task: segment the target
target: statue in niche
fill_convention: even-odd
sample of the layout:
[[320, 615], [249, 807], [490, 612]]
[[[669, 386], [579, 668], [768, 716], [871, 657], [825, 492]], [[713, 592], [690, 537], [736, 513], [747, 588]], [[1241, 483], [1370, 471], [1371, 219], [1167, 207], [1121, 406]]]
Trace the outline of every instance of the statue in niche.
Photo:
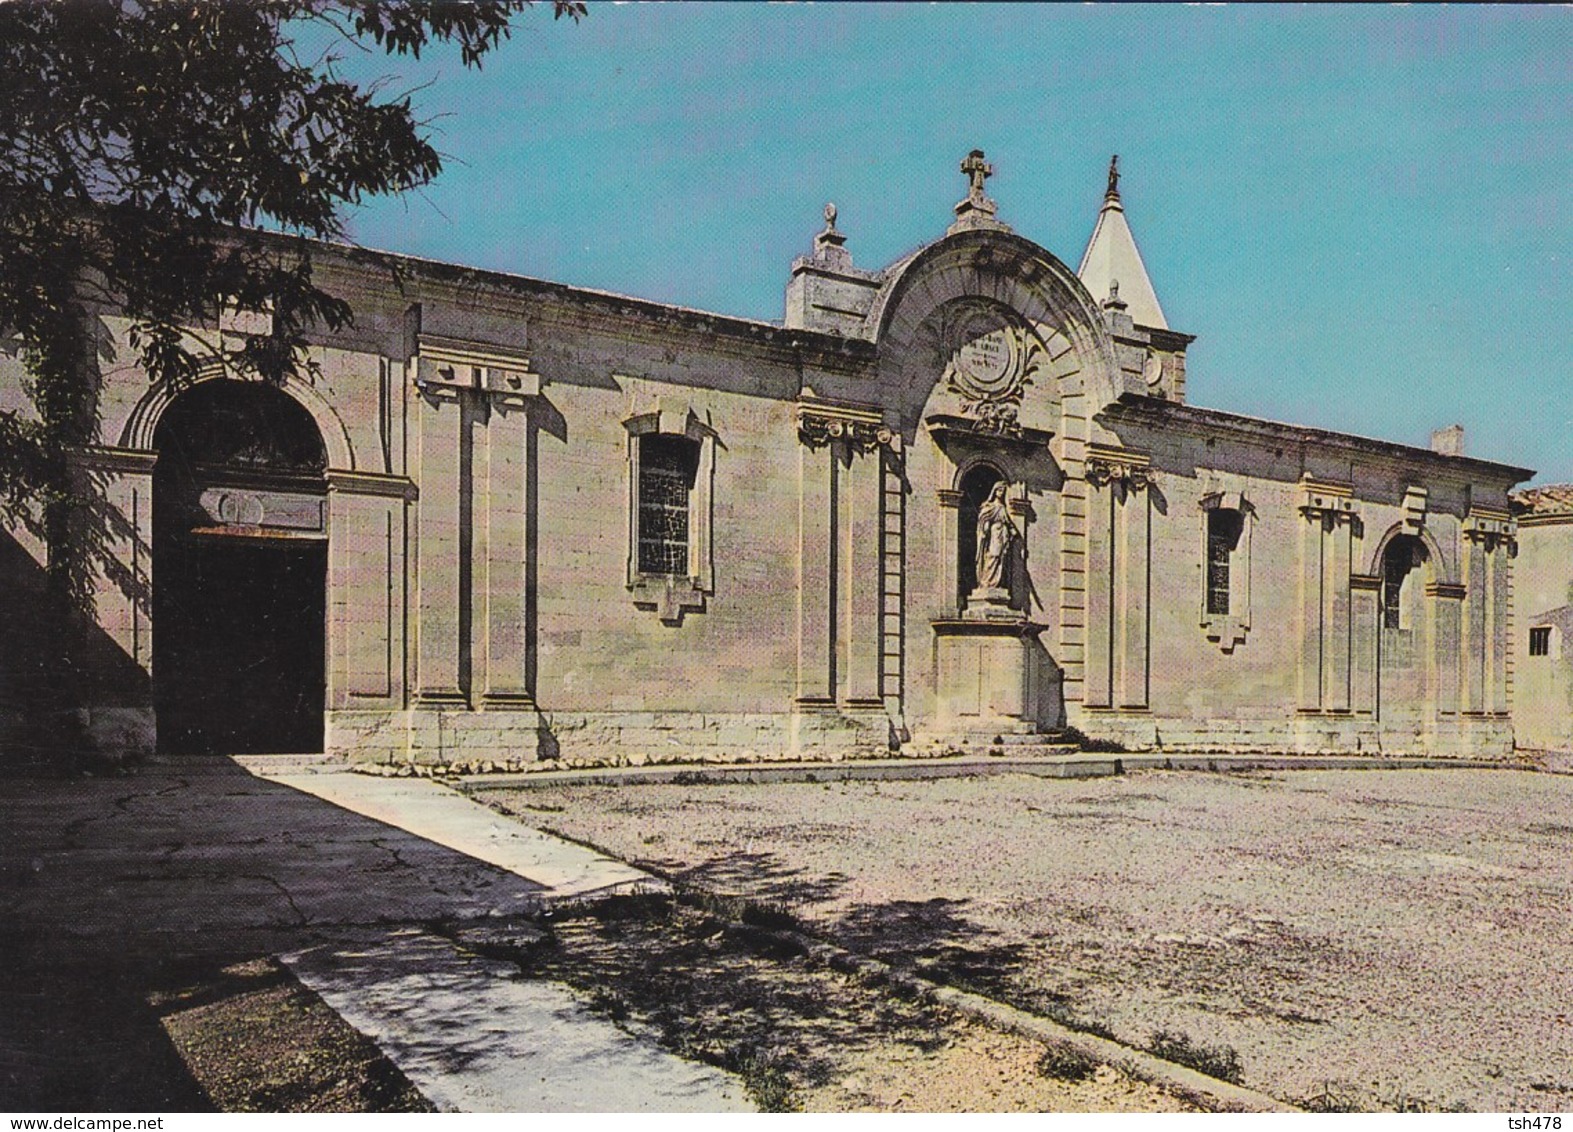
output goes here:
[[1018, 533], [1010, 518], [1006, 501], [1006, 484], [1002, 481], [995, 484], [987, 500], [978, 511], [976, 545], [976, 572], [978, 589], [982, 591], [1008, 589], [1010, 554]]

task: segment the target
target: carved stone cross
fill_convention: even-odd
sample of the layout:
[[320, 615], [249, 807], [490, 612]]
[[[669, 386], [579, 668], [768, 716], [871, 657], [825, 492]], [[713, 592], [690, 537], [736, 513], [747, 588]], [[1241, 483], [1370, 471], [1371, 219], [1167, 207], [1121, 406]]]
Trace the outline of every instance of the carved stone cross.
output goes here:
[[984, 198], [984, 180], [993, 174], [993, 166], [985, 161], [983, 151], [974, 149], [961, 163], [960, 171], [970, 179], [969, 198], [980, 201]]

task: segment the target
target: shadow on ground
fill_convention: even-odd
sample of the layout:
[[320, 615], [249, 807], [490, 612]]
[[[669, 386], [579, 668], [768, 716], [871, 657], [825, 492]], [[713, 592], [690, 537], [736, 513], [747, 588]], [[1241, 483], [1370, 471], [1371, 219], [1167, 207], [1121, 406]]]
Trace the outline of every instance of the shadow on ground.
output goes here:
[[[19, 1110], [201, 1111], [235, 1102], [199, 1064], [203, 1085], [192, 1072], [200, 1044], [172, 1042], [172, 1019], [223, 1001], [246, 1002], [264, 1011], [216, 1023], [256, 1033], [258, 1021], [312, 1007], [310, 992], [285, 987], [266, 957], [326, 940], [347, 927], [394, 930], [397, 926], [535, 912], [540, 889], [527, 880], [280, 785], [257, 779], [226, 760], [196, 759], [150, 767], [130, 777], [3, 778], [0, 795], [7, 818], [0, 846], [0, 980], [0, 1108]], [[310, 1018], [318, 1048], [329, 1051], [317, 1069], [279, 1076], [260, 1106], [370, 1109], [420, 1106], [369, 1050], [353, 1045], [354, 1030], [335, 1031], [330, 1011]], [[357, 1066], [365, 1089], [335, 1088], [334, 1071]]]

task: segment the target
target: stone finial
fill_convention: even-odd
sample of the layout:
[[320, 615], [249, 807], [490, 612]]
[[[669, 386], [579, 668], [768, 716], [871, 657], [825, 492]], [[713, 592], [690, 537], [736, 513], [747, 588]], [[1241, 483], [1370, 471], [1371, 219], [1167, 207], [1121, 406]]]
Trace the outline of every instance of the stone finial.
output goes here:
[[815, 236], [813, 258], [821, 263], [841, 268], [849, 267], [852, 261], [851, 255], [845, 248], [846, 236], [836, 228], [837, 208], [833, 202], [826, 204], [824, 209], [825, 229]]
[[986, 159], [982, 150], [974, 149], [961, 161], [960, 170], [969, 180], [968, 196], [955, 205], [956, 220], [951, 227], [952, 232], [963, 229], [979, 227], [1009, 230], [995, 218], [997, 206], [986, 194], [984, 188], [985, 180], [994, 174], [994, 168]]
[[1120, 298], [1119, 291], [1119, 283], [1117, 279], [1111, 281], [1108, 295], [1102, 304], [1104, 310], [1122, 311], [1126, 310], [1129, 304]]
[[1119, 157], [1116, 153], [1111, 158], [1108, 174], [1108, 179], [1106, 193], [1106, 200], [1119, 200], [1118, 184], [1120, 176], [1118, 166]]

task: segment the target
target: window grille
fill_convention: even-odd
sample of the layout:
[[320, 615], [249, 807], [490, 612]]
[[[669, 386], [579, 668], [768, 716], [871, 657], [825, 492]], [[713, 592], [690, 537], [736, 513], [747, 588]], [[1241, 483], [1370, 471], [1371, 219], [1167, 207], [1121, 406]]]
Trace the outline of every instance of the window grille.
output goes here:
[[683, 437], [653, 434], [641, 438], [639, 448], [638, 563], [640, 574], [689, 576], [690, 505], [699, 459], [699, 443]]
[[1549, 626], [1533, 627], [1529, 630], [1529, 656], [1550, 656], [1550, 634], [1551, 630]]
[[1230, 582], [1231, 558], [1238, 544], [1243, 525], [1243, 517], [1240, 511], [1229, 508], [1218, 508], [1208, 511], [1206, 612], [1210, 615], [1228, 615], [1230, 611]]

